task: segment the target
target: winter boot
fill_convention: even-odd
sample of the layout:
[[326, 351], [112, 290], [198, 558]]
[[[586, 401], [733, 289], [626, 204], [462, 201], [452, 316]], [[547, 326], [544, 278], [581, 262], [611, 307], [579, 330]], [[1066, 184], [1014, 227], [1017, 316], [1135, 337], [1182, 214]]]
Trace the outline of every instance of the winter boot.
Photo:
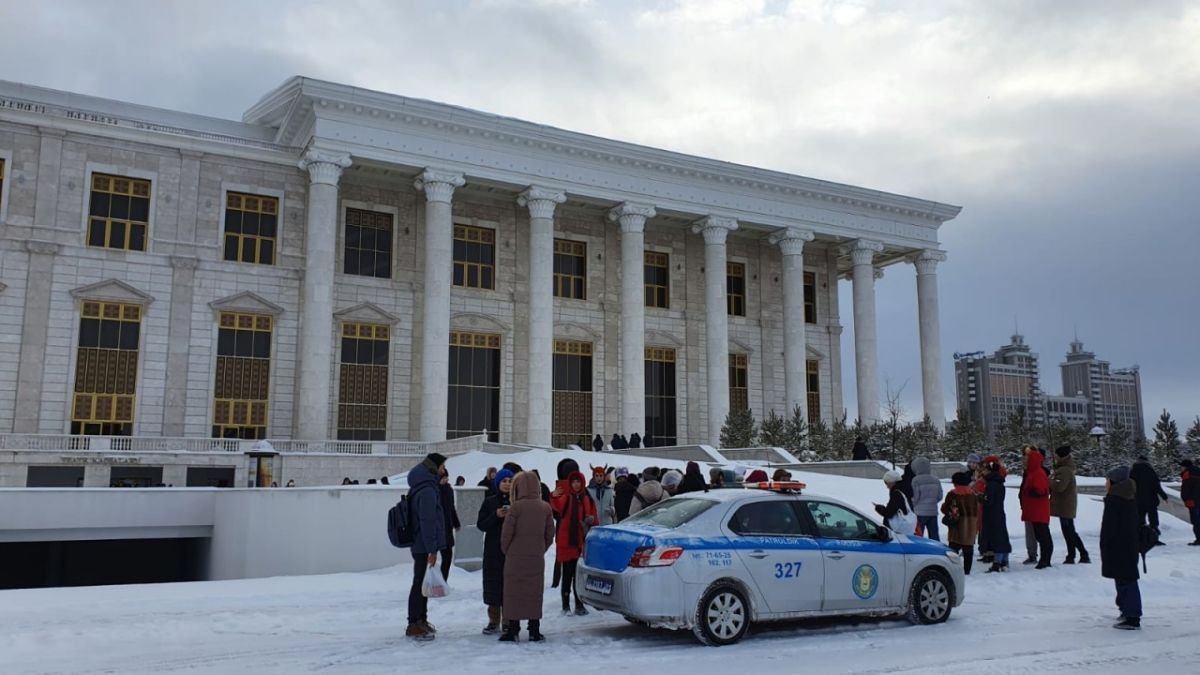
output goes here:
[[545, 638], [540, 632], [540, 621], [536, 620], [532, 620], [528, 622], [529, 640], [531, 642], [541, 642], [545, 640]]
[[492, 607], [488, 606], [488, 623], [481, 633], [484, 635], [494, 635], [500, 631], [501, 611], [499, 607]]
[[1048, 561], [1043, 561], [1038, 563], [1035, 568], [1039, 570], [1044, 569], [1050, 568], [1052, 567], [1051, 563], [1047, 560]]
[[1062, 564], [1067, 565], [1074, 565], [1076, 561], [1074, 555], [1069, 555], [1063, 562]]
[[501, 642], [518, 642], [518, 636], [520, 629], [519, 621], [507, 621], [504, 625], [504, 630], [498, 640]]
[[1081, 564], [1091, 564], [1090, 559], [1086, 552], [1080, 557], [1079, 562]]
[[1037, 559], [1033, 557], [1029, 557], [1023, 561], [1024, 566], [1025, 565], [1034, 565], [1038, 563]]
[[413, 623], [408, 626], [405, 634], [406, 638], [416, 642], [427, 642], [435, 639], [435, 634], [429, 630], [424, 623]]
[[993, 562], [993, 563], [985, 573], [994, 573], [1002, 571], [1002, 566], [998, 563]]
[[1196, 540], [1187, 544], [1190, 546], [1200, 546], [1200, 538]]
[[575, 609], [574, 614], [577, 616], [586, 616], [589, 612], [578, 598], [576, 598], [575, 605]]
[[1114, 628], [1124, 630], [1140, 630], [1140, 618], [1134, 617], [1126, 617], [1121, 621], [1113, 625]]

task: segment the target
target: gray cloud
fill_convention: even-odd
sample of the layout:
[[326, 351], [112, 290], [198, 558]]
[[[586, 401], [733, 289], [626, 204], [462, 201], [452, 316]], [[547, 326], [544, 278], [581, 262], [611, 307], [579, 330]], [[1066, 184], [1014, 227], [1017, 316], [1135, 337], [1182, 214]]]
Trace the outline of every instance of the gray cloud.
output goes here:
[[[1029, 0], [1022, 2], [859, 0], [504, 0], [168, 3], [0, 0], [0, 78], [233, 118], [289, 75], [302, 74], [468, 106], [580, 131], [964, 205], [964, 213], [942, 229], [949, 258], [940, 276], [947, 399], [953, 396], [951, 350], [992, 349], [1008, 340], [1014, 316], [1047, 365], [1057, 364], [1077, 323], [1087, 345], [1116, 365], [1141, 364], [1148, 418], [1165, 406], [1186, 420], [1200, 412], [1200, 358], [1191, 347], [1200, 325], [1191, 309], [1200, 282], [1191, 259], [1200, 244], [1197, 186], [1200, 171], [1200, 8], [1184, 0], [1156, 2]], [[913, 271], [897, 266], [878, 284], [882, 370], [895, 385], [906, 381], [905, 406], [917, 416], [920, 402]], [[844, 288], [846, 408], [854, 408], [849, 286]], [[1045, 388], [1058, 391], [1057, 371], [1051, 366]]]

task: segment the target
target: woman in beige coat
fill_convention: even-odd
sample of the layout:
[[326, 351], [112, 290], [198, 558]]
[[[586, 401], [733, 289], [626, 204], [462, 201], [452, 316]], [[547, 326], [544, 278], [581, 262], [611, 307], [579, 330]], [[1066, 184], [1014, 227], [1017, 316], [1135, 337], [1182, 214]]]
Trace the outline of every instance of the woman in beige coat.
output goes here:
[[539, 628], [543, 605], [545, 566], [545, 554], [554, 541], [555, 527], [550, 506], [541, 499], [541, 483], [532, 472], [521, 472], [514, 477], [511, 492], [512, 504], [502, 529], [501, 548], [505, 555], [503, 602], [505, 625], [500, 641], [517, 642], [521, 619], [528, 621], [529, 641], [535, 642], [544, 640]]

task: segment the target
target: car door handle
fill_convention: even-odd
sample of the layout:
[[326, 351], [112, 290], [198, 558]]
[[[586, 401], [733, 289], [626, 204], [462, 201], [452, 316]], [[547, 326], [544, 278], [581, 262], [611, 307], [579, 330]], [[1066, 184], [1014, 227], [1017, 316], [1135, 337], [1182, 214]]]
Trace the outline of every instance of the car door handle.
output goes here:
[[840, 560], [844, 558], [846, 554], [836, 551], [828, 553], [828, 558], [835, 560]]
[[757, 559], [762, 559], [767, 558], [769, 554], [761, 550], [757, 550], [747, 555], [752, 558]]

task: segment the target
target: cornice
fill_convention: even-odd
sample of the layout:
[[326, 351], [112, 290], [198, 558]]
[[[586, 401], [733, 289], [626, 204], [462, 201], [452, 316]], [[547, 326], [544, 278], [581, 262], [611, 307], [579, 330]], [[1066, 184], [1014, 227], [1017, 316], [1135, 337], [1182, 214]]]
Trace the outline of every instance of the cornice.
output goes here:
[[[473, 142], [494, 141], [536, 152], [563, 156], [567, 159], [609, 163], [721, 186], [773, 193], [846, 208], [854, 208], [939, 224], [958, 215], [961, 207], [911, 197], [716, 160], [573, 132], [451, 105], [305, 78], [295, 78], [246, 113], [245, 121], [293, 125], [293, 120], [273, 120], [268, 112], [281, 110], [286, 96], [307, 98], [310, 106], [296, 105], [294, 115], [313, 115], [355, 120], [377, 127], [395, 127], [467, 137]], [[303, 139], [283, 138], [278, 141], [296, 143]]]

